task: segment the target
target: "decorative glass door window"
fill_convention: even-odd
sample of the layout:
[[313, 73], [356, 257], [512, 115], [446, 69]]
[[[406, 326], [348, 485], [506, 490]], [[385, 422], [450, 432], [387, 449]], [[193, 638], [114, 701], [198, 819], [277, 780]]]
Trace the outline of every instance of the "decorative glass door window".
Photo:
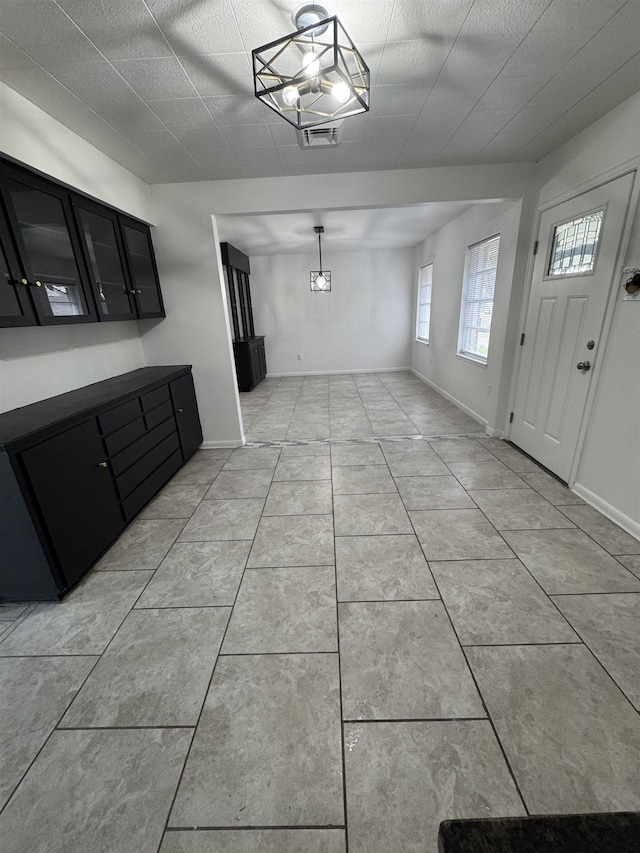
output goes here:
[[604, 208], [581, 215], [582, 216], [554, 226], [546, 278], [551, 277], [588, 274], [594, 271], [598, 246], [604, 214]]

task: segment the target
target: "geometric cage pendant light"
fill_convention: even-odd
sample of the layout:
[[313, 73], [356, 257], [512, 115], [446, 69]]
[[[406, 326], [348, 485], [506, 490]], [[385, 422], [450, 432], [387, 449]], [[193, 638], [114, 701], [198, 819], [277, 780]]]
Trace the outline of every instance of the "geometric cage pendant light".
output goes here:
[[331, 292], [331, 272], [327, 270], [323, 270], [322, 263], [322, 255], [321, 236], [324, 232], [324, 226], [314, 226], [314, 230], [318, 236], [319, 246], [319, 265], [320, 269], [315, 271], [310, 271], [310, 286], [312, 292]]
[[315, 3], [301, 7], [294, 16], [297, 31], [252, 51], [255, 96], [299, 130], [369, 111], [370, 70], [336, 16], [328, 17], [327, 9]]

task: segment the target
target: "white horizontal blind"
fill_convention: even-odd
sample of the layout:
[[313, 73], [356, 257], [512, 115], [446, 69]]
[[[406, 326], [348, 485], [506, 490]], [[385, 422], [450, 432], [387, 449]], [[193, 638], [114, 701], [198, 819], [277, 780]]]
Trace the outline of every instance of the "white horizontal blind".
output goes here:
[[417, 317], [416, 336], [420, 341], [428, 342], [430, 333], [430, 315], [431, 305], [432, 283], [433, 263], [420, 268], [419, 273], [418, 290]]
[[462, 310], [463, 316], [460, 333], [459, 352], [477, 359], [486, 362], [488, 353], [493, 306], [495, 282], [500, 240], [500, 234], [470, 247], [466, 285], [464, 291]]

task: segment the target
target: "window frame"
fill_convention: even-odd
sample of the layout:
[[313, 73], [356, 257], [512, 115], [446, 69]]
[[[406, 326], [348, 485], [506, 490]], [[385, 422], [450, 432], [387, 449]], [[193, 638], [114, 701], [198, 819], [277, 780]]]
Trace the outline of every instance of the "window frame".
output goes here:
[[[418, 269], [418, 283], [417, 288], [416, 311], [415, 340], [429, 346], [430, 338], [431, 312], [433, 289], [433, 259], [425, 264], [421, 264]], [[421, 303], [421, 294], [426, 287], [429, 291], [429, 298], [428, 302]], [[420, 336], [420, 327], [425, 321], [427, 325], [427, 337]], [[421, 317], [421, 305], [428, 305], [428, 314], [427, 318]], [[430, 270], [428, 284], [422, 283], [423, 271]]]
[[[497, 232], [472, 244], [467, 247], [461, 300], [458, 338], [456, 355], [482, 366], [487, 367], [491, 332], [493, 320], [493, 309], [495, 301], [495, 287], [499, 262], [500, 244], [501, 233]], [[473, 300], [473, 304], [491, 303], [491, 319], [488, 331], [487, 356], [483, 356], [463, 348], [468, 327], [467, 322], [468, 309], [470, 304], [468, 296], [471, 277], [471, 270], [473, 253], [475, 249], [493, 241], [497, 239], [498, 243], [493, 283], [493, 291], [491, 299], [479, 299]]]

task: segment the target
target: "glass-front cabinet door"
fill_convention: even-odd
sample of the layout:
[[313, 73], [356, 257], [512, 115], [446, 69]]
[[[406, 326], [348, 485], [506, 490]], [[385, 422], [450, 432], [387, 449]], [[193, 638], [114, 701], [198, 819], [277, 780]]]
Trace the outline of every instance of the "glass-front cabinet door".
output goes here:
[[105, 320], [115, 320], [134, 319], [136, 315], [133, 289], [125, 272], [124, 253], [118, 226], [118, 214], [87, 200], [74, 199], [73, 205], [100, 319]]
[[26, 279], [22, 275], [8, 227], [5, 214], [0, 205], [0, 327], [35, 325], [35, 317], [29, 294], [29, 287]]
[[165, 317], [149, 230], [144, 224], [120, 217], [125, 242], [126, 252], [139, 318]]
[[23, 270], [40, 324], [85, 322], [94, 320], [95, 314], [90, 295], [85, 289], [79, 261], [81, 255], [72, 226], [71, 209], [67, 191], [52, 184], [12, 170], [4, 181], [5, 200]]

